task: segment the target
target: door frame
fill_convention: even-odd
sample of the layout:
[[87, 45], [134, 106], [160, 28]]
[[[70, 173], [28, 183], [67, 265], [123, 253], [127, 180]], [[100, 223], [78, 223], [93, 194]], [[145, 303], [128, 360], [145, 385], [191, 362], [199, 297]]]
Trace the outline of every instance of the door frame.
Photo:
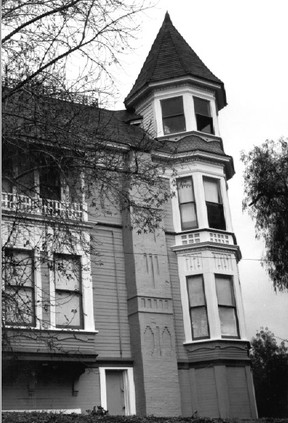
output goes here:
[[125, 415], [136, 415], [135, 387], [133, 373], [133, 367], [99, 367], [100, 383], [100, 394], [101, 406], [107, 411], [107, 390], [106, 375], [106, 371], [123, 371], [124, 393], [125, 411]]

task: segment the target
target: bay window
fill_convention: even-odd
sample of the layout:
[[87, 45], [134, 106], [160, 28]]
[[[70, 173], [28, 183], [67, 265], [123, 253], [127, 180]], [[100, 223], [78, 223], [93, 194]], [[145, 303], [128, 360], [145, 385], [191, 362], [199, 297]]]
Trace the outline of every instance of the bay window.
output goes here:
[[192, 176], [177, 179], [177, 184], [178, 198], [182, 230], [192, 229], [198, 227], [195, 199], [194, 194]]
[[190, 312], [191, 323], [192, 329], [192, 336], [194, 340], [198, 339], [202, 339], [209, 338], [209, 328], [205, 295], [203, 277], [202, 275], [187, 276], [187, 287], [189, 300]]
[[163, 126], [163, 130], [164, 134], [168, 134], [186, 131], [186, 125], [183, 104], [183, 96], [178, 96], [180, 97], [175, 97], [163, 100], [161, 100], [162, 118]]
[[221, 275], [215, 275], [216, 289], [218, 305], [219, 316], [221, 325], [221, 333], [222, 337], [239, 337], [238, 326], [236, 308], [236, 304], [234, 295], [233, 284], [233, 280], [231, 276]]
[[194, 104], [197, 130], [205, 133], [214, 134], [213, 121], [212, 114], [211, 116], [210, 102], [207, 100], [201, 98], [195, 97], [194, 98]]
[[212, 228], [225, 230], [226, 228], [224, 213], [221, 194], [220, 187], [220, 181], [217, 179], [204, 177], [203, 180], [204, 185], [205, 197], [207, 212], [209, 227]]
[[35, 298], [34, 275], [34, 263], [32, 251], [16, 249], [6, 249], [3, 256], [4, 266], [5, 291], [3, 294], [3, 303], [6, 325], [23, 326], [35, 327]]
[[83, 329], [84, 325], [83, 319], [82, 298], [81, 275], [81, 264], [80, 257], [64, 254], [55, 254], [54, 258], [55, 272], [55, 298], [56, 320], [56, 327], [65, 327]]

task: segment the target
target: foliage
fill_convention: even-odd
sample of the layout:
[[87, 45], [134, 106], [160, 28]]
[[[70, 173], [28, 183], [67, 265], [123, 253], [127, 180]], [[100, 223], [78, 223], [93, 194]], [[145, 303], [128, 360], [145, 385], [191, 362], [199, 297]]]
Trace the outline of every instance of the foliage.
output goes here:
[[[7, 413], [3, 412], [3, 423], [79, 423], [238, 423], [239, 419], [203, 418], [190, 419], [192, 417], [160, 417], [150, 416], [146, 417], [132, 416], [96, 416], [92, 416], [73, 414], [67, 415], [63, 414], [45, 413], [36, 412], [26, 413]], [[272, 418], [249, 420], [250, 423], [283, 423], [287, 422], [287, 419]]]
[[129, 52], [131, 39], [137, 31], [137, 15], [150, 5], [147, 0], [39, 0], [32, 1], [28, 0], [4, 0], [2, 6], [2, 49], [3, 77], [10, 82], [14, 81], [12, 91], [4, 93], [4, 98], [15, 93], [32, 81], [44, 82], [49, 83], [50, 88], [54, 87], [53, 91], [60, 89], [62, 93], [69, 91], [69, 94], [91, 93], [101, 95], [112, 94], [113, 78], [110, 71], [113, 64], [119, 67], [121, 54]]
[[288, 349], [283, 341], [278, 345], [273, 333], [266, 328], [262, 328], [251, 341], [251, 357], [258, 411], [260, 417], [268, 416], [275, 417], [288, 417], [288, 409], [287, 405], [288, 393]]
[[242, 153], [242, 160], [245, 166], [244, 179], [245, 197], [243, 203], [243, 208], [248, 209], [252, 217], [255, 221], [256, 231], [256, 236], [264, 238], [266, 249], [266, 254], [264, 258], [264, 262], [270, 276], [272, 278], [275, 289], [284, 290], [288, 288], [288, 144], [287, 139], [281, 139], [276, 142], [271, 140], [267, 140], [260, 146], [256, 146], [247, 154]]

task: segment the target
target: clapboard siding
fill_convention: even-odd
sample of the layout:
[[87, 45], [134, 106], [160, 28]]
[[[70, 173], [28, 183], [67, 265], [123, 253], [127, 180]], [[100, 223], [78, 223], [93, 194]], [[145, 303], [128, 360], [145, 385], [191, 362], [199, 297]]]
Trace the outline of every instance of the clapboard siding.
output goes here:
[[[100, 388], [99, 373], [98, 369], [88, 369], [81, 375], [77, 384], [78, 396], [72, 396], [72, 380], [68, 377], [66, 381], [60, 379], [54, 374], [50, 373], [50, 379], [38, 377], [35, 392], [30, 396], [27, 388], [31, 382], [31, 377], [30, 373], [24, 373], [18, 378], [13, 379], [9, 378], [3, 380], [3, 410], [21, 410], [25, 409], [32, 410], [43, 410], [80, 409], [84, 414], [88, 409], [92, 409], [95, 404], [100, 404]], [[23, 367], [25, 370], [25, 363]]]
[[174, 236], [166, 235], [167, 250], [168, 254], [169, 266], [171, 285], [172, 291], [173, 305], [175, 324], [176, 343], [177, 349], [177, 354], [178, 360], [187, 359], [187, 355], [185, 349], [184, 351], [183, 343], [185, 340], [183, 320], [183, 315], [181, 298], [180, 289], [180, 285], [178, 273], [178, 269], [177, 258], [176, 253], [171, 250], [171, 247], [174, 243]]
[[97, 244], [95, 248], [99, 254], [96, 261], [92, 257], [91, 263], [94, 303], [95, 327], [99, 332], [96, 339], [98, 359], [102, 357], [109, 358], [129, 358], [131, 355], [127, 308], [127, 296], [125, 275], [123, 246], [121, 229], [99, 227], [97, 226], [93, 232], [93, 238]]
[[155, 136], [156, 134], [155, 122], [153, 110], [153, 104], [152, 102], [148, 102], [148, 103], [140, 112], [143, 117], [143, 121], [142, 123], [143, 127], [151, 136]]
[[103, 194], [102, 195], [98, 193], [96, 187], [94, 191], [91, 195], [91, 198], [88, 199], [88, 217], [89, 221], [94, 222], [100, 222], [108, 224], [122, 224], [122, 217], [121, 213], [120, 208], [117, 201], [117, 192], [111, 194], [110, 198], [105, 198]]
[[248, 393], [247, 385], [248, 385], [246, 377], [245, 367], [233, 367], [227, 366], [227, 375], [228, 387], [229, 399], [230, 413], [230, 417], [245, 418], [250, 418], [251, 416], [250, 403]]
[[198, 412], [201, 417], [220, 417], [217, 394], [215, 376], [214, 367], [210, 368], [205, 368], [195, 369], [196, 384], [197, 388]]
[[[173, 218], [172, 207], [172, 202], [170, 197], [164, 205], [163, 217], [164, 227], [166, 231], [168, 231], [173, 232], [174, 230]], [[168, 192], [170, 192], [170, 182], [169, 180], [165, 180], [164, 183]]]

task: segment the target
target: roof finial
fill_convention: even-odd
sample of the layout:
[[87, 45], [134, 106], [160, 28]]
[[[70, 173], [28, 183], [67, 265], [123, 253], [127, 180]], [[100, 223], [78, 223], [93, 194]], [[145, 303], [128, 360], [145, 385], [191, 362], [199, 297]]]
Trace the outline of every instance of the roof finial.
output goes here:
[[171, 19], [169, 14], [167, 10], [166, 12], [164, 21], [167, 22], [171, 22]]

